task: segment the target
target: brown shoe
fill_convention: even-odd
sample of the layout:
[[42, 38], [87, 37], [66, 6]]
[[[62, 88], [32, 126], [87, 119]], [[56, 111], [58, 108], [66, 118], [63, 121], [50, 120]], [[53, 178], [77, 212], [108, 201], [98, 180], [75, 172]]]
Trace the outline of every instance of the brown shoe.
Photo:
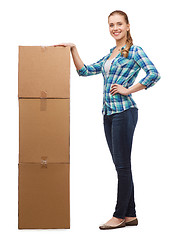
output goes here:
[[115, 226], [111, 226], [111, 225], [104, 224], [98, 227], [102, 230], [105, 230], [118, 228], [125, 227], [125, 218], [123, 221]]
[[129, 221], [126, 222], [125, 220], [125, 225], [128, 226], [137, 226], [138, 224], [138, 219], [136, 217], [136, 219]]

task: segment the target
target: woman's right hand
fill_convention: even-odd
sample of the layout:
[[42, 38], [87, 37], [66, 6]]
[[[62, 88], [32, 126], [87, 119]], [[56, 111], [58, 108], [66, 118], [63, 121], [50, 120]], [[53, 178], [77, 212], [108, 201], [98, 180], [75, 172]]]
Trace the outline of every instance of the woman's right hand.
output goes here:
[[76, 46], [75, 44], [71, 43], [61, 43], [57, 45], [53, 45], [54, 47], [61, 46], [65, 46], [63, 47], [69, 46], [70, 48], [71, 49]]

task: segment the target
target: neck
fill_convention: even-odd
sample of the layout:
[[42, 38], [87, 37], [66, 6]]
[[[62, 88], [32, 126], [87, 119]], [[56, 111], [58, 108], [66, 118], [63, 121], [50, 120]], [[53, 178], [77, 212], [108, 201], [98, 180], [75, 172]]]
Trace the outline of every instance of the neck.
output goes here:
[[119, 48], [123, 47], [126, 43], [127, 38], [125, 37], [119, 40], [116, 40], [116, 47]]

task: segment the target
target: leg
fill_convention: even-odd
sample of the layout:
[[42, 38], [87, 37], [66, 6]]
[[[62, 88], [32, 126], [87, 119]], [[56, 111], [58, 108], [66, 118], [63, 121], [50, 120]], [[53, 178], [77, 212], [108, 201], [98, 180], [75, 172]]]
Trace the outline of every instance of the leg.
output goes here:
[[[118, 176], [118, 187], [117, 202], [115, 210], [113, 216], [117, 218], [125, 218], [127, 211], [132, 211], [132, 213], [127, 213], [135, 215], [134, 191], [133, 184], [131, 166], [131, 160], [130, 158], [131, 154], [132, 142], [134, 131], [137, 121], [137, 109], [132, 109], [132, 108], [120, 113], [114, 115], [112, 119], [112, 130], [111, 134], [112, 140], [112, 153], [113, 159]], [[129, 206], [129, 210], [128, 209]]]
[[[134, 188], [133, 177], [132, 180], [132, 188], [131, 195], [128, 206], [126, 214], [126, 217], [136, 217], [135, 205], [134, 192]], [[132, 111], [132, 116], [134, 121], [134, 125], [136, 126], [138, 118], [138, 110], [134, 109]]]
[[103, 121], [105, 134], [106, 140], [111, 154], [112, 156], [112, 141], [111, 132], [112, 122], [111, 115], [104, 115], [103, 117]]
[[127, 211], [125, 215], [127, 217], [136, 217], [135, 205], [134, 194], [134, 188], [133, 179], [132, 181], [132, 187], [130, 199], [128, 205]]
[[[111, 133], [112, 123], [112, 117], [114, 116], [110, 115], [105, 115], [103, 120], [105, 135], [107, 142], [111, 155], [112, 155], [112, 133], [111, 135], [112, 131]], [[116, 226], [116, 225], [121, 223], [124, 219], [120, 219], [113, 217], [107, 222], [106, 223], [107, 225], [114, 226], [112, 225]]]

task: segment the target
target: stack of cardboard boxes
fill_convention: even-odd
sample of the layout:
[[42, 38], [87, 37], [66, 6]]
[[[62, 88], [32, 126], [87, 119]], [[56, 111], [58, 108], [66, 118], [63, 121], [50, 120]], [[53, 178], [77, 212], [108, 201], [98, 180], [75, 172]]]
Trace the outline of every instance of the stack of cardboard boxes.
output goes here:
[[18, 166], [19, 170], [18, 175], [18, 229], [37, 229], [70, 228], [70, 191], [69, 187], [70, 165], [70, 47], [61, 47], [19, 46], [18, 85], [19, 113], [19, 161]]

